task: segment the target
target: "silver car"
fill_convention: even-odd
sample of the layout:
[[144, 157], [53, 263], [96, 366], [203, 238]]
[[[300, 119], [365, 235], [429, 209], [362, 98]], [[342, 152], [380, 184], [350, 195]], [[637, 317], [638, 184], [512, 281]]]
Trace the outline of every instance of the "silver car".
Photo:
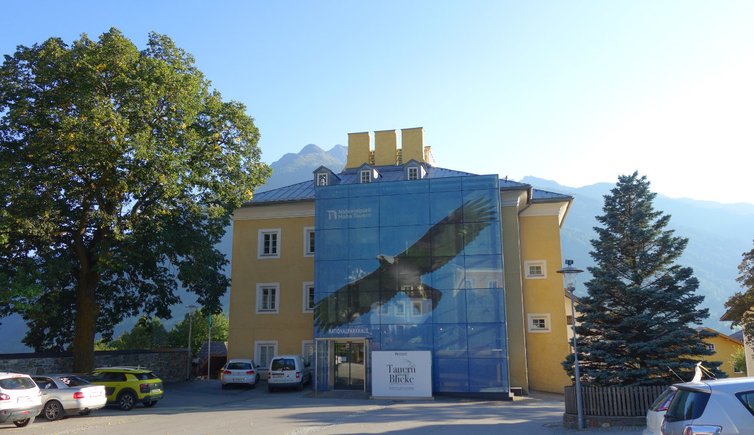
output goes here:
[[754, 377], [709, 380], [676, 384], [677, 391], [666, 412], [661, 430], [663, 435], [715, 435], [748, 434], [754, 433]]
[[88, 381], [75, 375], [56, 374], [54, 375], [33, 375], [32, 378], [39, 387], [42, 397], [43, 409], [41, 414], [48, 420], [57, 420], [67, 415], [86, 415], [105, 406], [107, 398], [104, 386], [92, 384]]
[[220, 374], [221, 386], [224, 389], [233, 384], [239, 384], [254, 388], [260, 379], [260, 375], [258, 372], [259, 366], [255, 364], [253, 360], [247, 359], [230, 359], [221, 370]]

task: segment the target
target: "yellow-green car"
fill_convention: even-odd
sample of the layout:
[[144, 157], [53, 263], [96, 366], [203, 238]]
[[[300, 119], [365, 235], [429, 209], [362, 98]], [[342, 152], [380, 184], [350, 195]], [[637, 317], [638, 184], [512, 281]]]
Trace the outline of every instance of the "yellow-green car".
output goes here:
[[91, 383], [105, 386], [108, 404], [114, 404], [123, 410], [131, 410], [139, 401], [146, 407], [154, 406], [162, 398], [164, 393], [162, 381], [150, 370], [138, 367], [108, 367], [95, 369], [88, 378]]

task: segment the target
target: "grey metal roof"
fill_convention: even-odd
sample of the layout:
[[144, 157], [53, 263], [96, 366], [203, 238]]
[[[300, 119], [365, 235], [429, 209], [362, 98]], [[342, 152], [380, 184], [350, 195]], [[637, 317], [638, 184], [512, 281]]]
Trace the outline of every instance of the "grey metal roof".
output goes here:
[[572, 196], [553, 192], [542, 190], [537, 189], [533, 189], [532, 196], [532, 201], [540, 201], [544, 202], [549, 201], [560, 201], [572, 199], [574, 198]]
[[255, 193], [251, 203], [277, 202], [296, 201], [314, 199], [314, 192], [315, 192], [313, 179], [288, 186], [257, 193]]
[[[308, 181], [302, 182], [283, 187], [262, 192], [256, 192], [251, 202], [243, 205], [314, 200], [315, 196], [314, 178]], [[532, 188], [529, 184], [508, 180], [507, 177], [500, 180], [500, 190], [532, 190], [532, 201], [543, 202], [569, 200], [571, 196]], [[401, 181], [405, 180], [404, 165], [392, 165], [390, 166], [372, 166], [379, 174], [377, 182]], [[440, 178], [477, 175], [471, 173], [426, 165], [427, 173], [427, 178]], [[337, 174], [340, 184], [354, 184], [359, 183], [359, 168], [350, 168]]]

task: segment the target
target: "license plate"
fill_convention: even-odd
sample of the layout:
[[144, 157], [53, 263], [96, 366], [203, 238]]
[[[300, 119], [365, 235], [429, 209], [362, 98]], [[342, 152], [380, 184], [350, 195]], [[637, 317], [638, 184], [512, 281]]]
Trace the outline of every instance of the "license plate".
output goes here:
[[17, 403], [23, 403], [32, 401], [32, 397], [30, 396], [19, 396], [17, 401], [19, 402]]
[[285, 376], [281, 373], [273, 373], [272, 376], [275, 377], [280, 377]]

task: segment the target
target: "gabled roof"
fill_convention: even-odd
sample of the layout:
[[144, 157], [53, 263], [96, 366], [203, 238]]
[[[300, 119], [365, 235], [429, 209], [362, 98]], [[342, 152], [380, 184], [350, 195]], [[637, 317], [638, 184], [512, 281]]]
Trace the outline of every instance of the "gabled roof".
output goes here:
[[[315, 200], [315, 188], [313, 179], [291, 185], [254, 194], [252, 201], [243, 205], [245, 206], [256, 204]], [[572, 200], [572, 196], [542, 190], [534, 189], [531, 185], [510, 180], [506, 178], [499, 180], [500, 191], [527, 190], [531, 192], [531, 202], [551, 202]], [[400, 181], [405, 181], [405, 165], [389, 165], [387, 166], [368, 166], [369, 168], [376, 169], [380, 175], [379, 182]], [[427, 173], [424, 179], [466, 176], [472, 176], [477, 174], [426, 165]], [[335, 174], [339, 179], [341, 184], [359, 184], [359, 172], [363, 167], [342, 170], [340, 174]], [[322, 166], [314, 172], [321, 172], [326, 167]]]

